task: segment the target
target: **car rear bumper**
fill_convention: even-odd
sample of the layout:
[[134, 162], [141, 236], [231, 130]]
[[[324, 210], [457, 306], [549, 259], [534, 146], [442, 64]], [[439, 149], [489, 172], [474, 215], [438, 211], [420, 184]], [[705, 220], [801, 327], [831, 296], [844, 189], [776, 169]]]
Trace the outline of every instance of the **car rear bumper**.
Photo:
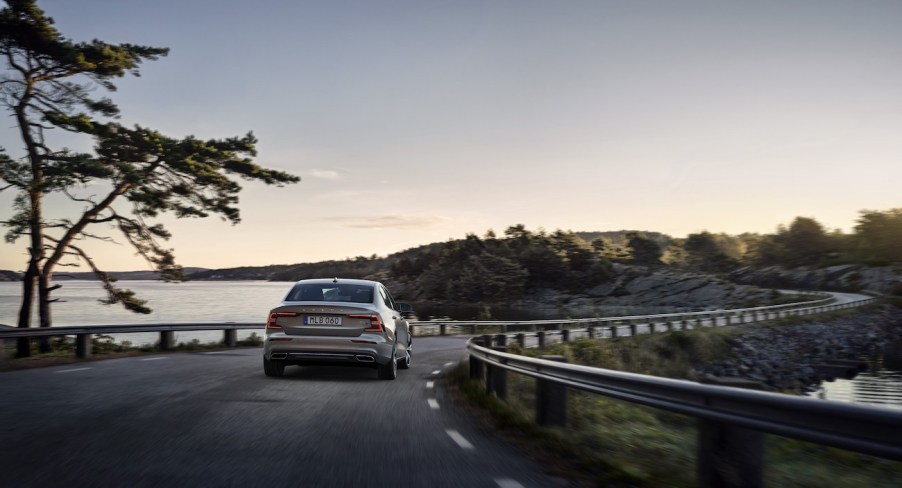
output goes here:
[[320, 338], [312, 339], [308, 337], [303, 339], [297, 338], [291, 341], [266, 341], [264, 347], [264, 357], [268, 360], [300, 365], [343, 365], [373, 367], [386, 364], [391, 360], [392, 352], [391, 345], [387, 343], [353, 342], [346, 338]]

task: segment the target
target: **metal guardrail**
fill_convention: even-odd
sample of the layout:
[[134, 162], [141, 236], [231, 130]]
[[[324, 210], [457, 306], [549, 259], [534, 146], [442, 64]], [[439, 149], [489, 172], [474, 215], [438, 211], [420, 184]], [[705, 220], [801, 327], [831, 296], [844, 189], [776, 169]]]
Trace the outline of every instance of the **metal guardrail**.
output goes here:
[[[562, 357], [533, 358], [506, 353], [507, 334], [470, 339], [467, 344], [470, 360], [470, 377], [484, 379], [487, 392], [503, 399], [506, 395], [506, 371], [536, 378], [536, 422], [545, 425], [566, 425], [566, 389], [571, 388], [699, 418], [698, 486], [763, 486], [763, 432], [902, 461], [902, 412], [874, 407], [831, 402], [816, 399], [649, 376], [564, 363]], [[808, 314], [873, 304], [874, 297], [851, 302], [795, 309], [795, 313]], [[580, 329], [559, 331], [565, 342]], [[642, 317], [653, 324], [666, 316]], [[722, 325], [713, 317], [709, 326], [730, 325], [730, 318]], [[536, 332], [540, 345], [544, 346], [545, 332]], [[515, 338], [524, 346], [525, 333], [518, 333]], [[594, 337], [592, 326], [582, 331]], [[652, 324], [649, 333], [657, 332]]]
[[[823, 293], [812, 292], [807, 294], [825, 296], [821, 300], [751, 308], [683, 313], [596, 318], [526, 321], [410, 321], [412, 327], [438, 326], [440, 335], [445, 335], [449, 328], [467, 328], [475, 335], [481, 327], [499, 327], [504, 333], [508, 327], [524, 326], [534, 330], [540, 328], [553, 329], [582, 324], [592, 327], [608, 325], [609, 334], [623, 335], [622, 328], [628, 328], [633, 336], [643, 324], [654, 332], [654, 323], [663, 321], [668, 329], [679, 327], [703, 326], [731, 325], [735, 322], [741, 323], [795, 315], [802, 315], [847, 307], [830, 303], [833, 299]], [[264, 329], [265, 323], [228, 323], [175, 323], [112, 325], [62, 326], [44, 328], [0, 328], [0, 339], [13, 338], [26, 339], [47, 337], [76, 336], [76, 357], [83, 358], [91, 355], [91, 337], [96, 334], [148, 332], [158, 332], [160, 336], [159, 347], [166, 351], [174, 346], [174, 332], [179, 331], [222, 330], [224, 334], [223, 342], [232, 348], [237, 342], [237, 330], [250, 329]], [[19, 344], [19, 356], [29, 355], [27, 344]]]
[[[411, 321], [414, 326], [431, 326], [439, 328], [439, 335], [447, 335], [450, 330], [466, 329], [471, 334], [477, 334], [479, 328], [496, 327], [503, 333], [513, 328], [527, 328], [533, 333], [540, 327], [546, 330], [557, 330], [561, 328], [584, 325], [596, 329], [605, 329], [613, 335], [622, 335], [623, 329], [628, 329], [633, 336], [640, 326], [653, 327], [659, 324], [667, 329], [744, 324], [773, 319], [814, 314], [857, 307], [874, 302], [876, 297], [849, 303], [834, 303], [834, 298], [827, 293], [809, 293], [823, 297], [819, 300], [749, 308], [707, 311], [609, 317], [516, 321], [465, 321], [449, 320]], [[577, 329], [587, 333], [589, 329]]]
[[92, 356], [92, 337], [97, 334], [156, 332], [160, 334], [159, 345], [160, 350], [169, 350], [175, 346], [175, 332], [188, 331], [223, 330], [223, 343], [229, 347], [235, 347], [237, 343], [237, 331], [247, 329], [265, 329], [265, 323], [236, 323], [228, 322], [222, 323], [151, 324], [99, 325], [75, 326], [61, 326], [41, 328], [16, 328], [0, 329], [0, 339], [19, 339], [18, 352], [18, 357], [27, 357], [30, 353], [30, 348], [27, 342], [22, 345], [21, 341], [33, 338], [69, 336], [76, 336], [76, 358], [86, 358]]
[[476, 344], [471, 340], [467, 348], [472, 357], [500, 368], [569, 387], [618, 399], [688, 415], [727, 423], [752, 429], [902, 461], [902, 413], [887, 409], [824, 401], [810, 398], [696, 383], [689, 381], [656, 377], [570, 364], [504, 353]]
[[179, 331], [228, 330], [261, 329], [266, 328], [264, 323], [239, 323], [227, 322], [225, 323], [197, 323], [175, 324], [140, 324], [106, 325], [64, 326], [58, 326], [42, 328], [12, 328], [0, 330], [0, 338], [36, 337], [59, 336], [67, 336], [85, 334], [98, 334]]

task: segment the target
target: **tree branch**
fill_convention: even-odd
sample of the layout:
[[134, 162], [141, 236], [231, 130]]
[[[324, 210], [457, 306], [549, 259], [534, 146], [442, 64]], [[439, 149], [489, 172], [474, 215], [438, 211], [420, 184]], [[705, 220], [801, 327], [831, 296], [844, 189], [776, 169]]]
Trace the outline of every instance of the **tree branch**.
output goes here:
[[107, 293], [108, 299], [99, 301], [106, 305], [110, 305], [120, 303], [128, 310], [138, 313], [148, 314], [153, 310], [146, 306], [146, 300], [141, 300], [136, 297], [133, 291], [126, 289], [121, 289], [114, 286], [115, 280], [105, 272], [99, 269], [91, 258], [81, 249], [76, 246], [69, 244], [67, 247], [75, 251], [90, 268], [94, 274], [101, 282], [103, 287]]

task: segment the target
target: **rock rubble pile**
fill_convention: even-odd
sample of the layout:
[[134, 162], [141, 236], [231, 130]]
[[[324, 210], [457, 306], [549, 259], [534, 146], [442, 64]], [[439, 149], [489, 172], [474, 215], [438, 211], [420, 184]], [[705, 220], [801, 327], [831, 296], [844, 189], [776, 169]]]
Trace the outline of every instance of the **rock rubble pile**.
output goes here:
[[822, 371], [819, 365], [845, 360], [864, 361], [870, 357], [878, 356], [888, 345], [902, 341], [902, 310], [894, 307], [885, 307], [878, 310], [822, 322], [805, 323], [792, 325], [757, 325], [743, 326], [735, 338], [730, 359], [719, 362], [696, 366], [696, 370], [700, 377], [710, 376], [748, 379], [763, 383], [768, 389], [780, 391], [813, 391], [821, 381], [828, 379], [830, 375]]

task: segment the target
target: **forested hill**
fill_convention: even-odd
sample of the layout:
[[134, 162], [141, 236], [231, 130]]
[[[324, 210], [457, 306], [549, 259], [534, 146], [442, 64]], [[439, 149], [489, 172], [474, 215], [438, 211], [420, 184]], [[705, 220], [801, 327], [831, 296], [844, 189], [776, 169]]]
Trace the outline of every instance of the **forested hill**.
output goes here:
[[629, 239], [629, 235], [636, 233], [643, 235], [656, 243], [662, 248], [668, 247], [674, 238], [666, 234], [651, 231], [629, 230], [621, 230], [619, 231], [589, 232], [584, 231], [578, 232], [574, 232], [576, 236], [584, 240], [585, 242], [590, 243], [597, 239], [601, 239], [607, 242], [623, 246], [627, 246]]
[[[490, 230], [481, 237], [471, 233], [462, 239], [424, 245], [382, 257], [372, 255], [325, 262], [216, 269], [185, 268], [190, 280], [257, 280], [290, 281], [314, 277], [372, 278], [405, 285], [428, 296], [454, 297], [461, 294], [472, 295], [468, 299], [489, 299], [498, 293], [506, 297], [537, 288], [566, 290], [590, 287], [611, 278], [611, 263], [667, 268], [679, 272], [715, 274], [725, 277], [744, 271], [774, 267], [789, 269], [802, 267], [814, 269], [842, 265], [882, 266], [902, 263], [902, 208], [885, 211], [862, 210], [853, 233], [828, 231], [817, 220], [807, 217], [798, 217], [772, 234], [716, 234], [705, 231], [678, 238], [655, 232], [629, 231], [604, 232], [530, 231], [522, 225], [510, 226], [499, 236]], [[155, 279], [155, 274], [146, 272], [111, 273], [116, 279]], [[55, 274], [54, 279], [93, 279], [91, 273], [65, 273]], [[13, 281], [22, 279], [19, 273], [0, 271], [0, 280]]]

